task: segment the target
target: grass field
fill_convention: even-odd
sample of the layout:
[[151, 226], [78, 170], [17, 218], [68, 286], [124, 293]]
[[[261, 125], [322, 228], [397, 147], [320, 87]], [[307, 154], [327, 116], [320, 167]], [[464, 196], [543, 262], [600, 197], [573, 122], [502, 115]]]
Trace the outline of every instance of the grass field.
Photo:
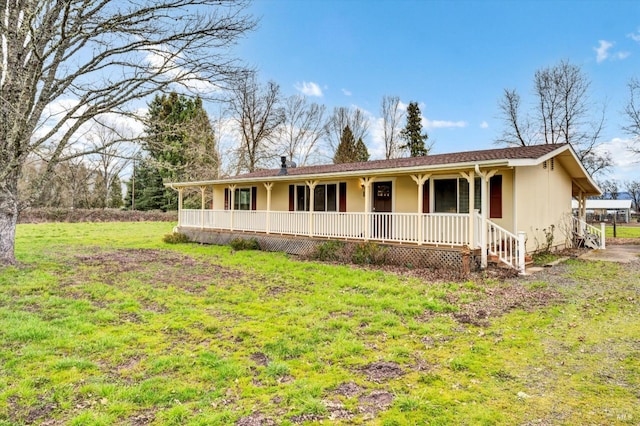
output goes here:
[[503, 281], [480, 275], [463, 282], [438, 282], [421, 278], [419, 270], [402, 274], [296, 260], [283, 254], [232, 250], [228, 247], [162, 243], [162, 236], [171, 231], [171, 223], [26, 224], [18, 227], [17, 255], [22, 265], [0, 271], [0, 425], [190, 425], [369, 424], [373, 425], [580, 424], [636, 424], [640, 422], [640, 263], [626, 265], [572, 260], [533, 276]]
[[[640, 226], [634, 226], [616, 225], [616, 234], [618, 238], [640, 238]], [[613, 226], [608, 224], [605, 228], [606, 237], [613, 237]]]

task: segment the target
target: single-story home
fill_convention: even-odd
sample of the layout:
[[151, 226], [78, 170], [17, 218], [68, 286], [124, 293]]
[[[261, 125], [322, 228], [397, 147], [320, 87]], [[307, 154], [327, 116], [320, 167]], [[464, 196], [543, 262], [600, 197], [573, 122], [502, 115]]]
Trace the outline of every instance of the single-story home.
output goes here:
[[[587, 221], [591, 222], [595, 221], [604, 222], [611, 222], [615, 219], [619, 222], [623, 222], [628, 223], [630, 218], [631, 212], [632, 200], [593, 199], [586, 200]], [[572, 200], [572, 207], [575, 213], [577, 213], [579, 204], [577, 200]]]
[[[407, 263], [418, 264], [411, 256], [431, 260], [434, 266], [448, 266], [446, 259], [454, 258], [456, 252], [471, 253], [484, 268], [492, 258], [524, 272], [525, 255], [548, 248], [563, 248], [572, 244], [574, 234], [583, 232], [586, 225], [577, 226], [575, 221], [584, 220], [584, 208], [577, 219], [572, 214], [572, 198], [576, 198], [582, 207], [587, 197], [602, 193], [569, 144], [556, 144], [493, 149], [354, 163], [291, 167], [283, 156], [280, 167], [208, 181], [166, 183], [179, 192], [179, 217], [178, 230], [201, 242], [228, 242], [230, 237], [250, 234], [269, 247], [293, 253], [300, 253], [329, 239], [357, 242], [370, 241], [386, 245], [390, 250], [412, 248], [420, 250], [401, 256]], [[200, 208], [183, 209], [184, 191], [197, 191], [201, 198]]]

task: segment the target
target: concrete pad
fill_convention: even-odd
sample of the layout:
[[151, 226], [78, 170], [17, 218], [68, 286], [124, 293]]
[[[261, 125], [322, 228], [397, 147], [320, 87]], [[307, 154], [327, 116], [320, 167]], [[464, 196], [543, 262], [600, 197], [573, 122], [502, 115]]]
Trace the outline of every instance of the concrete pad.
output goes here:
[[606, 250], [590, 250], [579, 257], [582, 259], [588, 260], [605, 261], [624, 263], [640, 260], [640, 245], [630, 244], [625, 245], [607, 245]]

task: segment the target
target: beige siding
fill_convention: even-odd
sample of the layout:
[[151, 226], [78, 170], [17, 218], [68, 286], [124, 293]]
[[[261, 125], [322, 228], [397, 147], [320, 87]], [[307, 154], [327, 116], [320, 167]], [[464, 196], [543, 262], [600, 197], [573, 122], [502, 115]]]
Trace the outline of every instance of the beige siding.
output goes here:
[[396, 179], [394, 187], [395, 195], [395, 212], [402, 213], [418, 213], [418, 185], [412, 180], [410, 176], [401, 176]]
[[554, 224], [553, 242], [552, 247], [563, 247], [566, 243], [565, 231], [567, 224], [568, 217], [571, 213], [572, 185], [570, 177], [559, 161], [555, 161], [553, 170], [548, 161], [546, 170], [542, 165], [531, 167], [521, 167], [516, 170], [515, 179], [517, 202], [517, 212], [516, 223], [517, 231], [523, 231], [527, 233], [527, 253], [544, 248], [546, 239], [544, 230], [550, 230], [550, 226]]

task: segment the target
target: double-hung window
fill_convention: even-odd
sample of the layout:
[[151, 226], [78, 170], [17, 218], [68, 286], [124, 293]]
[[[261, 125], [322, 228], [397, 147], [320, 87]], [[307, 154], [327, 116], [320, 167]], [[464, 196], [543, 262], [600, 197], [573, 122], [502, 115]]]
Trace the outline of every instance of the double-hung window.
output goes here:
[[[335, 184], [319, 184], [314, 187], [314, 196], [313, 209], [314, 211], [323, 212], [323, 211], [332, 212], [338, 211], [338, 185], [334, 183]], [[295, 185], [295, 202], [294, 211], [310, 211], [310, 191], [308, 186], [304, 185]]]
[[[443, 178], [443, 179], [433, 179], [433, 190], [434, 212], [439, 213], [469, 213], [469, 192], [470, 188], [469, 183], [465, 178]], [[474, 209], [480, 210], [481, 206], [481, 182], [480, 178], [474, 178]]]
[[[233, 195], [233, 210], [256, 210], [257, 191], [257, 187], [245, 187], [243, 188], [235, 188]], [[225, 200], [224, 205], [225, 210], [229, 210], [231, 206], [231, 200], [229, 188], [225, 188], [224, 193]]]

